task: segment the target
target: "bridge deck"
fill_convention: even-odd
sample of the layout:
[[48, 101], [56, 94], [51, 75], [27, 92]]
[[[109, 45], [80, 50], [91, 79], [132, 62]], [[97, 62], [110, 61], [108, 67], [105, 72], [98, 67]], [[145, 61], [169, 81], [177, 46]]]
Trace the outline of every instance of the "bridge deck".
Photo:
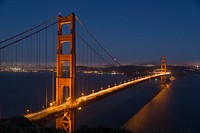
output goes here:
[[84, 96], [82, 96], [76, 99], [76, 101], [72, 106], [68, 101], [60, 105], [55, 105], [42, 110], [37, 112], [25, 115], [25, 117], [32, 121], [43, 119], [48, 116], [54, 114], [55, 114], [62, 111], [70, 108], [74, 108], [83, 105], [81, 104], [91, 100], [95, 100], [95, 99], [104, 95], [109, 94], [115, 91], [120, 90], [124, 88], [149, 79], [154, 78], [161, 76], [170, 74], [170, 72], [166, 72], [168, 73], [160, 73], [152, 75], [137, 79], [122, 83], [118, 85], [101, 90], [97, 92], [94, 92], [88, 95]]

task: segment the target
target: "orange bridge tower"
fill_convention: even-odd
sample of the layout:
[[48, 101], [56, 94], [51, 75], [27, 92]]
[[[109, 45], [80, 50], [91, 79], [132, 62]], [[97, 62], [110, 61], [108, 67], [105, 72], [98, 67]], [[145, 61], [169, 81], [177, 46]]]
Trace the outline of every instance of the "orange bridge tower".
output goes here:
[[[57, 43], [56, 72], [56, 104], [59, 105], [66, 101], [65, 100], [64, 95], [68, 95], [64, 93], [64, 89], [67, 89], [69, 97], [67, 98], [70, 103], [71, 107], [72, 106], [75, 100], [76, 79], [76, 45], [75, 16], [73, 12], [72, 14], [66, 17], [62, 17], [60, 14], [58, 17], [58, 28]], [[62, 118], [58, 118], [56, 121], [56, 127], [65, 129], [66, 131], [70, 133], [74, 131], [75, 115], [74, 111], [70, 110], [66, 110]], [[66, 74], [63, 67], [64, 63], [68, 63], [69, 65], [69, 72], [70, 73]], [[69, 27], [70, 29], [70, 33], [66, 33], [66, 31], [64, 31], [64, 25]], [[67, 47], [69, 48], [69, 50], [65, 49], [63, 49]], [[65, 33], [67, 34], [62, 34]]]
[[[161, 56], [161, 73], [165, 73], [166, 74], [167, 70], [167, 61], [166, 56]], [[165, 76], [161, 76], [161, 83], [166, 83], [166, 75], [163, 75]]]

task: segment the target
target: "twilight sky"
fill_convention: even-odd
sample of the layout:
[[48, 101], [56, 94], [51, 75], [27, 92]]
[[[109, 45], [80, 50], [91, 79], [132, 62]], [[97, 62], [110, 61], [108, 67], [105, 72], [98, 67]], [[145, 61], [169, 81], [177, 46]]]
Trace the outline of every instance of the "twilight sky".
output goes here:
[[200, 0], [0, 0], [0, 41], [21, 32], [45, 21], [52, 17], [56, 16], [60, 13], [64, 16], [68, 15], [73, 11], [102, 44], [105, 48], [123, 64], [139, 63], [159, 60], [161, 55], [166, 55], [168, 59], [169, 63], [175, 64], [182, 63], [191, 63], [200, 65]]

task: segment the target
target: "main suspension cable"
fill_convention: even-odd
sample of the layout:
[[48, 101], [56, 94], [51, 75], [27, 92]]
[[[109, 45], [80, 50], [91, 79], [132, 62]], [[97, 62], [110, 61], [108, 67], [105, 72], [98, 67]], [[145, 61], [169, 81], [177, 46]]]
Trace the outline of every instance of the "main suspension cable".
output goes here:
[[51, 21], [55, 20], [57, 17], [54, 17], [50, 19], [34, 27], [27, 30], [16, 35], [4, 40], [0, 42], [0, 44], [10, 40], [24, 34], [37, 28], [45, 24], [50, 22]]
[[2, 46], [1, 45], [0, 50], [12, 45], [27, 38], [33, 35], [46, 29], [56, 24], [58, 22], [55, 22], [37, 31], [33, 32], [33, 33], [19, 39], [15, 41], [4, 46]]

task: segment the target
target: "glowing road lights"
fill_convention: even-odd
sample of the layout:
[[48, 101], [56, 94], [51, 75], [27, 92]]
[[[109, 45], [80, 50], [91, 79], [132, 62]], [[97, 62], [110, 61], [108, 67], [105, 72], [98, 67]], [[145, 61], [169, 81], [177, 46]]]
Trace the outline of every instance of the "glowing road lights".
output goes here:
[[26, 112], [27, 112], [28, 115], [30, 112], [30, 110], [28, 108]]
[[94, 89], [93, 88], [92, 93], [94, 93]]
[[69, 97], [65, 100], [68, 101], [70, 100], [70, 97]]
[[52, 102], [50, 102], [50, 107], [55, 105], [57, 103], [54, 101]]
[[83, 108], [81, 107], [76, 108], [79, 110], [80, 110]]
[[81, 95], [84, 96], [84, 93], [82, 91]]

